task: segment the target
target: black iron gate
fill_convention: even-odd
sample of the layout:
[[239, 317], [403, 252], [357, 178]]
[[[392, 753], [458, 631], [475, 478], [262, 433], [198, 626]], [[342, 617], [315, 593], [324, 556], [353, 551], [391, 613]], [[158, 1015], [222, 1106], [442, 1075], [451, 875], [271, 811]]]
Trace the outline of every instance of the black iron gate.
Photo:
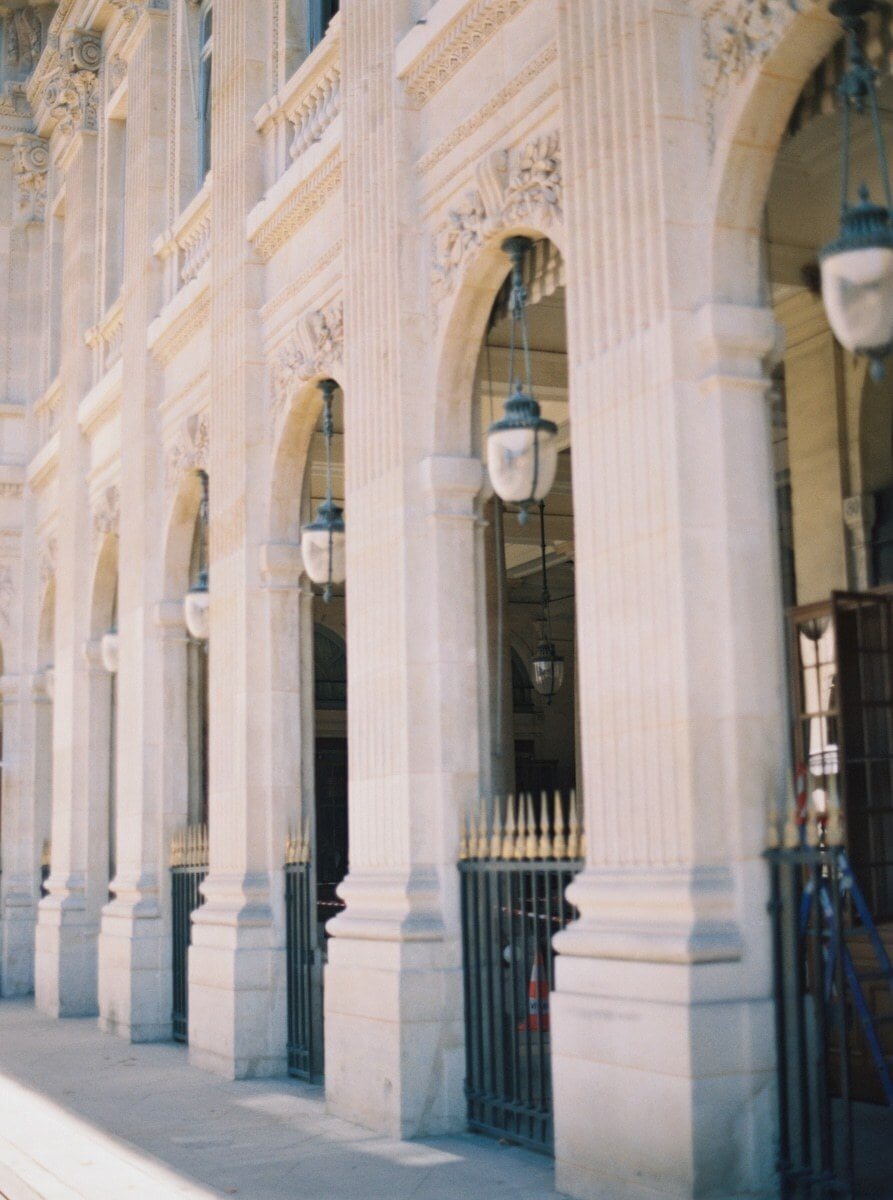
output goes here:
[[535, 806], [531, 796], [480, 804], [479, 811], [470, 817], [462, 840], [460, 868], [461, 877], [466, 1031], [466, 1090], [469, 1126], [474, 1130], [518, 1142], [543, 1152], [552, 1151], [552, 1107], [549, 996], [554, 981], [552, 939], [576, 914], [565, 898], [565, 890], [583, 864], [585, 847], [575, 794], [564, 801], [557, 793], [551, 802], [544, 794]]
[[174, 1040], [185, 1043], [188, 1039], [188, 950], [191, 943], [192, 913], [205, 902], [199, 887], [208, 874], [208, 834], [206, 825], [187, 826], [174, 835], [171, 850], [172, 907], [172, 1035]]
[[285, 870], [287, 960], [287, 1062], [289, 1075], [315, 1082], [320, 1077], [322, 1069], [321, 1005], [317, 999], [315, 983], [315, 945], [313, 883], [309, 836], [290, 838], [287, 847]]

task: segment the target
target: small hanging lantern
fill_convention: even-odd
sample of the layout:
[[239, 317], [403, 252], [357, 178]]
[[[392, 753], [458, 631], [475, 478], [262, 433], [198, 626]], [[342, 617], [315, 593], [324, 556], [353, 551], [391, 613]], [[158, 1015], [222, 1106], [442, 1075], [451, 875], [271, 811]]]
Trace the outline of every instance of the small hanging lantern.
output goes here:
[[[526, 524], [530, 506], [543, 500], [553, 485], [557, 467], [557, 425], [542, 417], [540, 407], [533, 394], [530, 351], [526, 313], [527, 295], [523, 280], [523, 261], [533, 243], [527, 237], [511, 237], [504, 242], [502, 248], [512, 261], [512, 279], [510, 303], [511, 327], [509, 358], [509, 378], [512, 391], [506, 403], [503, 417], [491, 425], [487, 434], [487, 463], [491, 482], [496, 493], [504, 502], [520, 504], [519, 522]], [[516, 338], [519, 332], [521, 337], [525, 376], [525, 387], [514, 376]]]
[[564, 658], [557, 653], [551, 634], [550, 615], [550, 599], [547, 576], [545, 532], [545, 501], [539, 501], [542, 581], [542, 616], [539, 622], [541, 629], [540, 641], [532, 660], [534, 686], [538, 694], [544, 696], [550, 705], [554, 696], [560, 689], [564, 680]]
[[184, 613], [186, 626], [190, 636], [199, 641], [208, 641], [210, 629], [208, 568], [208, 474], [201, 469], [198, 473], [202, 490], [202, 495], [199, 512], [200, 530], [200, 567], [197, 581], [186, 594], [184, 602]]
[[[838, 238], [824, 247], [820, 253], [823, 298], [829, 322], [838, 341], [847, 349], [870, 358], [872, 378], [880, 380], [884, 372], [882, 361], [893, 349], [893, 201], [888, 164], [879, 114], [876, 88], [877, 72], [868, 62], [861, 44], [865, 14], [875, 7], [874, 0], [834, 0], [830, 10], [840, 21], [846, 34], [848, 63], [839, 90], [842, 109], [841, 229]], [[872, 203], [867, 185], [861, 183], [858, 203], [850, 204], [851, 113], [870, 118], [874, 134], [885, 204]]]
[[119, 654], [119, 642], [117, 629], [113, 627], [102, 636], [100, 643], [100, 657], [104, 668], [110, 674], [114, 675], [118, 672]]
[[320, 383], [324, 403], [323, 430], [326, 446], [326, 498], [319, 506], [315, 520], [303, 528], [301, 545], [304, 567], [312, 582], [324, 587], [323, 598], [327, 603], [332, 597], [333, 585], [344, 583], [346, 576], [346, 538], [343, 511], [334, 501], [332, 482], [332, 440], [334, 432], [332, 405], [337, 383], [329, 378]]

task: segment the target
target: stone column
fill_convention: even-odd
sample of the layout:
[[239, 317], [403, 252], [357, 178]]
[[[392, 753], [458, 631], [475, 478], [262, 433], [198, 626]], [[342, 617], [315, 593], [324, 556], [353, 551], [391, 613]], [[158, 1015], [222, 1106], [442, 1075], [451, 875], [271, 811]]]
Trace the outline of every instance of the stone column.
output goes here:
[[62, 301], [60, 376], [62, 387], [59, 452], [53, 734], [52, 862], [47, 895], [39, 906], [35, 953], [35, 998], [38, 1009], [54, 1016], [82, 1016], [97, 1012], [96, 948], [99, 912], [95, 905], [88, 904], [87, 883], [94, 799], [89, 790], [89, 676], [82, 648], [89, 634], [92, 553], [87, 489], [88, 447], [78, 421], [78, 406], [92, 384], [92, 356], [84, 341], [84, 333], [93, 324], [96, 251], [97, 134], [96, 130], [98, 35], [77, 30], [67, 38], [63, 51], [54, 150], [58, 169], [64, 171], [66, 210], [61, 279]]
[[325, 988], [327, 1101], [332, 1112], [396, 1136], [426, 1135], [464, 1127], [463, 1031], [457, 859], [460, 813], [477, 788], [480, 768], [478, 723], [476, 527], [481, 468], [476, 459], [432, 452], [434, 374], [430, 360], [430, 313], [413, 167], [412, 118], [396, 79], [393, 47], [413, 21], [408, 0], [348, 0], [343, 12], [344, 174], [345, 220], [347, 618], [350, 762], [350, 871], [340, 891], [348, 907], [332, 923]]
[[[182, 604], [174, 606], [175, 620], [159, 601], [163, 594], [163, 468], [155, 397], [160, 393], [157, 373], [146, 347], [146, 328], [161, 306], [161, 272], [149, 248], [165, 224], [169, 142], [166, 122], [171, 84], [168, 72], [168, 13], [148, 5], [137, 17], [128, 67], [128, 104], [123, 297], [124, 301], [123, 368], [126, 382], [121, 401], [117, 718], [117, 874], [112, 886], [115, 898], [103, 909], [99, 953], [100, 1027], [137, 1041], [167, 1039], [171, 1031], [170, 936], [167, 866], [169, 837], [179, 817], [169, 805], [163, 772], [165, 715], [173, 702], [163, 686], [172, 661], [183, 652]], [[177, 784], [185, 790], [185, 773]]]
[[[39, 565], [34, 555], [24, 559], [17, 578], [16, 599], [9, 621], [9, 640], [3, 643], [5, 676], [2, 682], [4, 729], [2, 801], [2, 907], [3, 923], [0, 983], [3, 995], [23, 995], [34, 990], [34, 930], [39, 889], [39, 847], [36, 842], [34, 773], [38, 708], [45, 700], [34, 695], [29, 672], [35, 661], [40, 602], [38, 587]], [[9, 395], [23, 404], [35, 398], [45, 381], [40, 376], [44, 221], [47, 197], [48, 145], [45, 139], [20, 134], [14, 147], [15, 222], [10, 234], [9, 271], [10, 334], [14, 333], [17, 353], [10, 357]], [[29, 493], [23, 500], [23, 545], [35, 545], [35, 500]], [[25, 423], [26, 454], [33, 450], [33, 420]]]
[[707, 141], [697, 95], [668, 64], [692, 69], [700, 51], [698, 22], [686, 7], [643, 0], [565, 0], [558, 5], [567, 231], [570, 384], [583, 784], [588, 841], [587, 866], [568, 891], [580, 918], [559, 936], [555, 995], [551, 1002], [557, 1188], [579, 1198], [669, 1198], [766, 1196], [773, 1190], [774, 1052], [765, 867], [761, 860], [770, 805], [779, 802], [784, 760], [780, 609], [768, 409], [761, 361], [776, 338], [769, 311], [702, 303], [708, 235], [697, 223], [697, 181], [706, 177]]
[[210, 873], [203, 887], [206, 903], [193, 917], [193, 941], [189, 958], [189, 1043], [192, 1062], [232, 1077], [283, 1072], [286, 1052], [283, 902], [280, 896], [284, 833], [271, 771], [271, 723], [274, 717], [273, 660], [281, 650], [274, 646], [268, 598], [262, 585], [260, 547], [266, 543], [266, 518], [271, 456], [265, 404], [266, 372], [257, 310], [263, 293], [262, 269], [245, 237], [244, 218], [263, 193], [262, 149], [253, 118], [267, 97], [268, 7], [249, 0], [234, 0], [215, 9], [212, 141], [211, 359], [210, 532]]

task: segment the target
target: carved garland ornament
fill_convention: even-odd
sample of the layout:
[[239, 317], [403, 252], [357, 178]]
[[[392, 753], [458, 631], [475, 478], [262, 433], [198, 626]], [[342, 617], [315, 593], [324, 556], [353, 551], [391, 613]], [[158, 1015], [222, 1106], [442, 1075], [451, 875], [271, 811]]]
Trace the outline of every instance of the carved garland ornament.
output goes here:
[[168, 453], [167, 466], [167, 483], [169, 488], [174, 486], [185, 473], [192, 470], [208, 470], [210, 442], [209, 417], [207, 412], [188, 416], [178, 437]]
[[49, 150], [47, 140], [26, 134], [16, 136], [14, 147], [14, 175], [16, 187], [16, 204], [19, 217], [26, 223], [33, 221], [42, 221], [45, 215], [47, 192], [47, 177], [49, 165]]
[[333, 371], [343, 361], [344, 347], [344, 307], [342, 299], [325, 309], [309, 312], [299, 319], [292, 333], [278, 351], [273, 366], [273, 415], [276, 420], [292, 398], [297, 387], [318, 375]]
[[15, 588], [12, 568], [5, 564], [0, 567], [0, 618], [4, 626], [9, 626], [12, 606], [15, 593]]
[[787, 24], [792, 14], [813, 6], [816, 0], [737, 0], [732, 4], [727, 0], [710, 0], [701, 15], [701, 32], [706, 73], [705, 88], [710, 146], [713, 152], [716, 135], [716, 106], [731, 84], [741, 80], [752, 66], [763, 62], [778, 41], [781, 31]]
[[513, 167], [507, 150], [496, 151], [480, 162], [476, 169], [477, 188], [467, 194], [463, 203], [451, 213], [434, 237], [431, 284], [435, 301], [440, 301], [452, 291], [470, 254], [480, 247], [496, 233], [515, 225], [528, 225], [545, 228], [562, 221], [562, 167], [559, 135], [557, 131], [529, 142], [521, 151]]

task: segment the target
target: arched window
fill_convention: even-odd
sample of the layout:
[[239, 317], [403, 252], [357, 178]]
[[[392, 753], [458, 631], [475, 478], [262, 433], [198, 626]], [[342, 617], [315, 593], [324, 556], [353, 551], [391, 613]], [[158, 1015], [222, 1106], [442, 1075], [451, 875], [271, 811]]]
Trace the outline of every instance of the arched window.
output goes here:
[[[188, 733], [188, 824], [206, 825], [208, 820], [208, 666], [207, 643], [190, 638], [187, 643]], [[204, 533], [200, 514], [196, 520], [190, 559], [189, 582], [191, 588], [197, 583], [202, 567]]]

